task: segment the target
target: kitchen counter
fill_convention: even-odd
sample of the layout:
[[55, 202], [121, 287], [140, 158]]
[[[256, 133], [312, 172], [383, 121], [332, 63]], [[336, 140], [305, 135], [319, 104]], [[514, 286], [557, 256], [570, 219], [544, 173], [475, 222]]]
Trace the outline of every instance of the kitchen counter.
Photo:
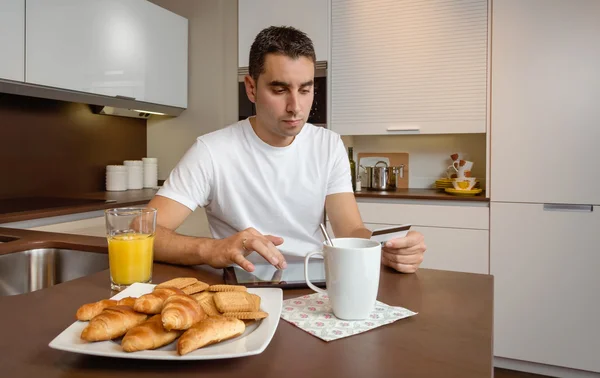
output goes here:
[[[131, 190], [119, 192], [98, 192], [67, 196], [70, 199], [90, 199], [99, 200], [99, 202], [86, 204], [72, 205], [16, 212], [0, 213], [0, 224], [5, 223], [21, 221], [86, 212], [106, 209], [116, 207], [139, 205], [147, 203], [153, 198], [157, 191], [156, 189], [143, 189], [139, 190]], [[427, 200], [464, 201], [489, 202], [489, 198], [485, 198], [485, 191], [476, 196], [470, 197], [462, 197], [456, 196], [434, 189], [398, 189], [391, 191], [373, 191], [364, 189], [355, 193], [356, 198], [404, 199]]]
[[97, 192], [73, 195], [64, 196], [65, 198], [74, 199], [88, 199], [99, 200], [95, 203], [72, 205], [66, 205], [58, 207], [42, 208], [33, 210], [21, 211], [17, 211], [0, 214], [0, 224], [5, 223], [29, 220], [91, 211], [100, 210], [116, 207], [139, 205], [147, 203], [151, 200], [157, 191], [156, 189], [143, 189], [139, 190], [131, 190], [116, 192]]
[[37, 248], [61, 248], [79, 250], [91, 252], [107, 253], [108, 244], [105, 237], [98, 237], [38, 231], [23, 229], [5, 228], [0, 226], [0, 255]]
[[[422, 269], [415, 274], [401, 274], [383, 267], [378, 301], [416, 311], [418, 315], [354, 336], [326, 343], [312, 336], [281, 319], [271, 343], [262, 354], [244, 358], [208, 361], [151, 361], [105, 358], [77, 354], [54, 350], [48, 347], [48, 343], [72, 323], [79, 305], [111, 296], [108, 270], [28, 294], [0, 297], [0, 352], [0, 372], [9, 377], [145, 377], [222, 377], [259, 376], [263, 378], [276, 377], [391, 377], [399, 374], [409, 377], [444, 377], [479, 378], [492, 376], [493, 276]], [[155, 263], [154, 282], [161, 282], [177, 276], [193, 276], [212, 284], [222, 282], [221, 271], [204, 266], [186, 267]], [[80, 250], [101, 249], [99, 238], [18, 230], [22, 236], [42, 243], [45, 236], [53, 243], [61, 243]], [[284, 298], [292, 298], [312, 292], [304, 289], [284, 290]]]
[[456, 196], [437, 189], [423, 189], [409, 188], [407, 189], [398, 189], [387, 191], [377, 191], [365, 189], [355, 192], [356, 199], [363, 198], [397, 199], [433, 200], [462, 201], [490, 202], [488, 197], [487, 199], [485, 191], [475, 196]]

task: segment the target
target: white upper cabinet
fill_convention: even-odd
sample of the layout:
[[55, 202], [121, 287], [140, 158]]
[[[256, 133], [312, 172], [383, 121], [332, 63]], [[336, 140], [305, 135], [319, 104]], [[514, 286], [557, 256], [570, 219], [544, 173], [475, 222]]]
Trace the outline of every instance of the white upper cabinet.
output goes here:
[[17, 81], [24, 81], [25, 37], [25, 0], [0, 0], [0, 49], [1, 53], [0, 62], [0, 79], [5, 79]]
[[581, 0], [576, 2], [535, 0], [504, 0], [494, 2], [493, 13], [491, 120], [491, 197], [493, 201], [514, 202], [588, 204], [600, 204], [600, 172], [597, 167], [600, 157], [600, 42], [600, 2], [596, 0]]
[[111, 96], [123, 96], [142, 101], [180, 107], [187, 107], [187, 19], [176, 15], [145, 0], [28, 0], [26, 18], [26, 79], [28, 83]]
[[303, 1], [285, 0], [238, 0], [238, 67], [245, 67], [249, 65], [248, 59], [251, 46], [257, 34], [263, 29], [270, 26], [292, 26], [306, 33], [312, 39], [315, 50], [317, 61], [329, 61], [329, 8], [330, 0], [307, 0]]
[[145, 56], [146, 69], [145, 84], [146, 101], [149, 102], [187, 108], [188, 90], [188, 20], [157, 5], [144, 0], [143, 15], [145, 28], [144, 33], [146, 41]]
[[391, 135], [407, 133], [485, 133], [487, 128], [488, 0], [399, 1], [395, 0], [332, 0], [331, 43], [331, 111], [330, 128], [343, 135]]

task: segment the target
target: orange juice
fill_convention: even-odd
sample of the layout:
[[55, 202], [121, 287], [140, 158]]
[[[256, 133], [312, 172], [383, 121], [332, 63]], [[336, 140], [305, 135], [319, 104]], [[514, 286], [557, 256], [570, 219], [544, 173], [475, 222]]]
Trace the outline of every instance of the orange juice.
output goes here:
[[112, 282], [118, 285], [129, 285], [136, 282], [150, 282], [152, 274], [154, 235], [130, 233], [125, 233], [108, 237], [110, 274]]

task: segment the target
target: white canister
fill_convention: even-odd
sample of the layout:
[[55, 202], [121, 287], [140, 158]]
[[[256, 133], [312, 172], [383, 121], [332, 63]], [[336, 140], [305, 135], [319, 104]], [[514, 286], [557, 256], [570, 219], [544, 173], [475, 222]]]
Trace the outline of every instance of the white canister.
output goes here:
[[128, 170], [128, 189], [142, 189], [143, 187], [144, 172], [143, 167], [143, 162], [140, 160], [125, 160], [124, 163]]
[[106, 168], [106, 191], [123, 191], [127, 190], [128, 186], [128, 170], [126, 166], [122, 165], [107, 165]]
[[144, 188], [155, 188], [158, 184], [158, 177], [157, 158], [143, 158], [143, 183]]

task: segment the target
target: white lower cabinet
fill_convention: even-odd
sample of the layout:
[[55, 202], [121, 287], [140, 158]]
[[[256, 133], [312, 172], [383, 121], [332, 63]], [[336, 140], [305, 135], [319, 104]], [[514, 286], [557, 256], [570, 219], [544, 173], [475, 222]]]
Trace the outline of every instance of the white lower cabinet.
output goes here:
[[50, 232], [80, 235], [90, 236], [105, 237], [106, 235], [106, 228], [105, 217], [99, 217], [86, 219], [66, 222], [59, 223], [36, 227], [28, 228], [29, 230]]
[[489, 274], [489, 231], [485, 230], [462, 229], [450, 228], [424, 227], [413, 227], [412, 229], [423, 234], [427, 248], [421, 268], [427, 268], [472, 273]]
[[491, 203], [490, 268], [495, 280], [494, 317], [494, 356], [596, 372], [600, 372], [600, 274], [600, 207], [572, 209], [558, 209], [546, 208], [541, 204]]
[[206, 210], [202, 207], [198, 207], [194, 212], [189, 215], [186, 219], [175, 231], [180, 234], [190, 236], [212, 238], [212, 235], [206, 214]]
[[396, 203], [364, 202], [359, 201], [358, 206], [365, 225], [370, 230], [408, 223], [413, 225], [412, 230], [417, 231], [423, 234], [427, 248], [421, 268], [426, 268], [462, 272], [485, 274], [489, 274], [489, 208], [481, 204], [473, 206], [462, 204], [453, 205]]
[[[417, 231], [423, 234], [427, 248], [421, 268], [424, 268], [484, 274], [488, 274], [489, 270], [489, 232], [486, 230], [478, 230], [434, 227], [426, 227], [412, 226], [411, 230]], [[391, 224], [382, 224], [366, 223], [365, 226], [371, 230], [394, 226]]]

